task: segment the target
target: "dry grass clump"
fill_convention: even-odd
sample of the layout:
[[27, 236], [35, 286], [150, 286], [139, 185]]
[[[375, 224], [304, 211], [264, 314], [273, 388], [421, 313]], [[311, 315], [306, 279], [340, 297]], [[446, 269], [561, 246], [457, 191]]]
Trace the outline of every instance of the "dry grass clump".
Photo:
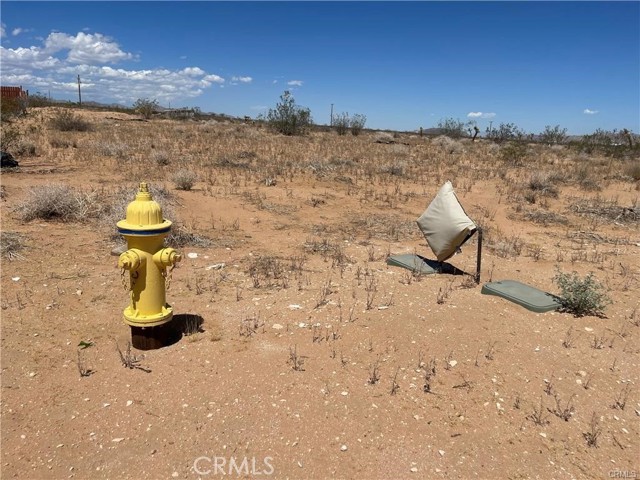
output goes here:
[[151, 159], [156, 165], [160, 166], [164, 166], [169, 165], [170, 161], [170, 157], [168, 153], [169, 152], [163, 151], [165, 150], [160, 151], [156, 150], [158, 151], [154, 151], [151, 155]]
[[177, 189], [187, 191], [191, 190], [197, 181], [198, 177], [197, 173], [192, 170], [186, 169], [180, 169], [174, 174], [172, 179]]
[[16, 210], [21, 220], [26, 221], [37, 219], [49, 220], [53, 219], [66, 222], [77, 221], [85, 221], [90, 218], [96, 218], [104, 212], [105, 207], [101, 200], [100, 194], [95, 190], [81, 191], [66, 185], [57, 184], [33, 187], [28, 191], [27, 198], [16, 206]]
[[528, 210], [523, 215], [524, 220], [533, 222], [534, 223], [544, 225], [544, 226], [556, 224], [557, 225], [568, 225], [569, 220], [566, 216], [553, 212], [541, 210]]
[[184, 247], [188, 246], [193, 247], [210, 247], [213, 243], [209, 238], [195, 233], [184, 226], [174, 224], [170, 232], [165, 240], [166, 245], [174, 247]]
[[247, 272], [252, 280], [254, 288], [271, 287], [275, 287], [288, 288], [288, 277], [285, 263], [278, 257], [270, 255], [253, 257], [248, 267]]
[[247, 169], [251, 167], [251, 160], [257, 157], [256, 152], [242, 151], [234, 158], [230, 156], [224, 155], [219, 156], [215, 162], [215, 166], [220, 168], [241, 169]]
[[49, 140], [49, 145], [53, 148], [68, 148], [70, 147], [77, 148], [77, 141], [61, 137], [50, 137]]
[[539, 193], [540, 195], [557, 198], [559, 194], [558, 188], [554, 185], [554, 181], [558, 178], [547, 173], [539, 172], [534, 172], [531, 176], [528, 182], [528, 188], [533, 191]]
[[514, 166], [522, 166], [524, 165], [529, 153], [529, 150], [527, 145], [521, 142], [510, 142], [500, 147], [500, 156], [503, 161], [510, 164]]
[[384, 166], [380, 169], [380, 173], [387, 174], [392, 176], [403, 177], [406, 175], [406, 162], [395, 162]]
[[21, 259], [25, 258], [18, 252], [24, 249], [24, 243], [25, 239], [24, 236], [16, 232], [8, 231], [0, 231], [0, 255], [10, 260]]
[[382, 132], [377, 132], [374, 137], [374, 141], [377, 143], [389, 144], [394, 143], [395, 140], [394, 135], [388, 132], [380, 131]]
[[419, 237], [419, 230], [414, 221], [408, 221], [397, 218], [397, 216], [391, 214], [387, 215], [383, 214], [371, 214], [352, 217], [348, 223], [342, 225], [340, 228], [343, 232], [356, 237], [362, 237], [396, 241]]
[[639, 181], [640, 179], [640, 161], [636, 160], [627, 164], [624, 169], [624, 174], [627, 176], [631, 178], [635, 181]]
[[606, 200], [598, 196], [595, 198], [586, 198], [578, 199], [571, 204], [569, 208], [570, 210], [580, 216], [613, 222], [631, 224], [640, 222], [640, 213], [636, 204], [633, 204], [628, 207], [619, 206], [616, 199]]
[[130, 151], [130, 147], [126, 144], [112, 141], [101, 140], [93, 143], [92, 148], [96, 151], [102, 156], [111, 157], [115, 158], [122, 159], [126, 158]]
[[600, 180], [596, 178], [593, 174], [593, 166], [585, 165], [581, 165], [575, 170], [574, 178], [577, 183], [581, 189], [588, 191], [598, 191], [602, 189], [600, 184]]
[[14, 148], [13, 152], [16, 156], [20, 157], [31, 156], [36, 156], [36, 145], [30, 141], [25, 139], [21, 139]]
[[85, 132], [93, 130], [91, 123], [76, 115], [72, 111], [65, 109], [56, 112], [50, 120], [51, 127], [55, 130], [67, 132], [71, 131]]
[[431, 144], [435, 146], [440, 148], [450, 154], [460, 154], [465, 152], [464, 144], [460, 141], [455, 140], [443, 135], [441, 135], [432, 140]]

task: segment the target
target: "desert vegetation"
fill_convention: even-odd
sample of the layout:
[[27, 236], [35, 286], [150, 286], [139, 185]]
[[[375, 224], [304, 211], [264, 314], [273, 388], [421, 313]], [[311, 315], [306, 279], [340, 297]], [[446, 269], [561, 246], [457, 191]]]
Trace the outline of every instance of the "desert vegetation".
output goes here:
[[[313, 126], [311, 113], [286, 92], [265, 118], [250, 123], [223, 117], [171, 120], [133, 111], [88, 110], [56, 105], [31, 106], [26, 113], [2, 120], [2, 142], [21, 164], [2, 173], [2, 416], [3, 472], [6, 476], [151, 478], [193, 476], [193, 460], [203, 455], [271, 456], [277, 477], [331, 478], [452, 477], [515, 478], [537, 476], [607, 477], [610, 471], [638, 471], [638, 290], [640, 278], [639, 152], [635, 137], [620, 130], [571, 139], [560, 125], [531, 136], [512, 124], [501, 124], [472, 141], [475, 126], [444, 119], [451, 136], [368, 130], [362, 115], [358, 132]], [[181, 249], [185, 259], [176, 268], [166, 297], [181, 321], [179, 341], [168, 347], [142, 354], [131, 347], [129, 327], [120, 320], [128, 299], [112, 250], [124, 246], [115, 229], [143, 180], [174, 227], [166, 242]], [[484, 231], [482, 282], [513, 279], [566, 298], [561, 311], [536, 314], [503, 299], [482, 294], [474, 282], [476, 236], [450, 261], [457, 274], [421, 275], [385, 264], [389, 254], [414, 253], [433, 258], [415, 223], [443, 182], [451, 180], [466, 212]], [[345, 115], [344, 128], [353, 129], [353, 116]]]

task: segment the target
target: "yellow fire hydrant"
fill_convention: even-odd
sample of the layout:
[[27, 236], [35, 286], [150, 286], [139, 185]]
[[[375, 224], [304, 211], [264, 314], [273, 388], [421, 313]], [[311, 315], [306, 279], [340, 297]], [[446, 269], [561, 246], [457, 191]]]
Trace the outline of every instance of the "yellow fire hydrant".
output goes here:
[[[142, 182], [135, 198], [127, 207], [125, 220], [117, 222], [118, 231], [127, 240], [128, 250], [120, 255], [118, 263], [125, 287], [130, 291], [130, 303], [123, 313], [125, 323], [132, 327], [132, 343], [135, 348], [146, 350], [165, 346], [170, 335], [166, 325], [173, 318], [173, 309], [166, 301], [166, 290], [175, 264], [181, 260], [181, 256], [175, 249], [163, 247], [163, 242], [170, 230], [172, 222], [163, 218], [161, 206], [153, 200], [146, 183]], [[129, 271], [129, 286], [126, 285], [125, 272]]]

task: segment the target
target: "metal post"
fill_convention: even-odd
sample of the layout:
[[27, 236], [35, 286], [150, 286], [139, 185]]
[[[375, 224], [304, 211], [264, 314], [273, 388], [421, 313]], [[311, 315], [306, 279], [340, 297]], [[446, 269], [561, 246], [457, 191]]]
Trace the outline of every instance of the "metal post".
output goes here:
[[475, 278], [476, 283], [479, 284], [480, 282], [481, 265], [482, 245], [482, 241], [483, 235], [482, 228], [478, 227], [478, 238], [477, 261], [477, 266]]
[[82, 106], [81, 93], [81, 85], [80, 76], [79, 74], [77, 78], [78, 80], [78, 88], [79, 104], [80, 108]]

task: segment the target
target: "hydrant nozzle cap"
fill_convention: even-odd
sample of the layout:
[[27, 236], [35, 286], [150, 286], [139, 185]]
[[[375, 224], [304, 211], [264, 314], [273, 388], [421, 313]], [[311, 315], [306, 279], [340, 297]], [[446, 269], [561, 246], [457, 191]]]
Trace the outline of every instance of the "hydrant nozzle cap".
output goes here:
[[141, 182], [139, 186], [139, 190], [136, 195], [135, 200], [128, 204], [126, 212], [126, 219], [122, 220], [117, 223], [118, 230], [122, 234], [145, 235], [166, 233], [170, 230], [171, 222], [163, 219], [162, 208], [157, 202], [153, 200], [148, 188], [147, 183]]

